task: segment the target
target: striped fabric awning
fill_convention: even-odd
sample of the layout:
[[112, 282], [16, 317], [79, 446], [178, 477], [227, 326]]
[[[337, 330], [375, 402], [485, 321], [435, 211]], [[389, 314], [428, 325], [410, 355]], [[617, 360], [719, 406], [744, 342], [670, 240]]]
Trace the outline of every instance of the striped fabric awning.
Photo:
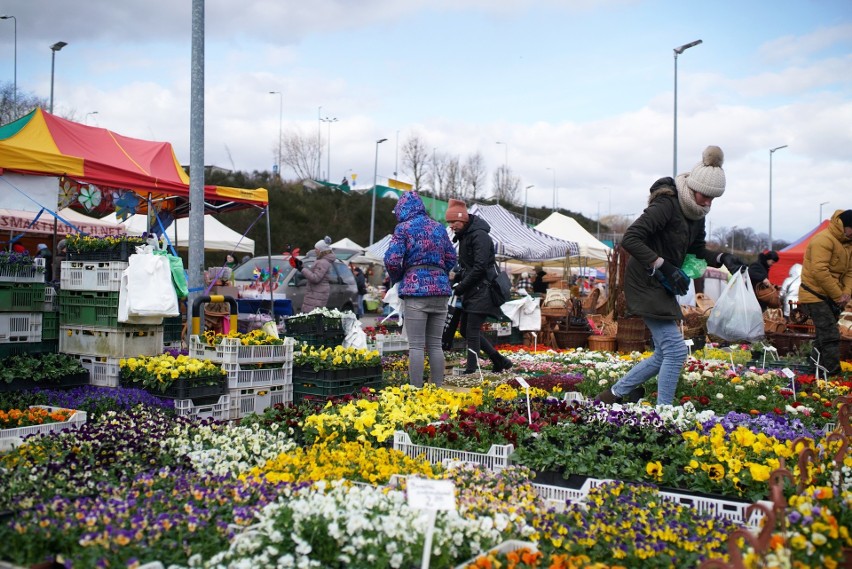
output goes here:
[[[490, 235], [495, 244], [495, 253], [499, 260], [513, 259], [523, 262], [542, 262], [563, 260], [566, 256], [579, 256], [579, 247], [576, 242], [568, 241], [551, 236], [525, 225], [509, 211], [499, 205], [487, 206], [473, 204], [468, 211], [484, 219], [491, 227]], [[368, 254], [383, 259], [392, 235], [388, 235], [365, 249]], [[448, 235], [452, 238], [454, 233], [447, 227]]]
[[518, 260], [524, 262], [543, 262], [563, 259], [567, 256], [579, 256], [579, 247], [577, 243], [560, 239], [549, 235], [527, 226], [509, 211], [499, 205], [487, 206], [474, 204], [469, 208], [469, 212], [483, 218], [491, 227], [490, 235], [496, 246], [495, 252], [498, 258]]

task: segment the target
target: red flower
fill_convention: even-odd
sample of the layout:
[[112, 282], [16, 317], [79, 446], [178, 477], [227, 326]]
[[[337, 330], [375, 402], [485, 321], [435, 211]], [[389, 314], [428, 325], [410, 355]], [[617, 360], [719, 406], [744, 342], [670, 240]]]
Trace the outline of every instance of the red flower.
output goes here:
[[773, 410], [774, 413], [778, 415], [783, 415], [784, 413], [785, 412], [777, 407], [776, 406]]
[[829, 419], [832, 418], [832, 414], [824, 411], [824, 412], [821, 413], [821, 417]]
[[698, 400], [701, 405], [708, 405], [710, 402], [710, 398], [707, 396], [704, 395], [700, 396]]

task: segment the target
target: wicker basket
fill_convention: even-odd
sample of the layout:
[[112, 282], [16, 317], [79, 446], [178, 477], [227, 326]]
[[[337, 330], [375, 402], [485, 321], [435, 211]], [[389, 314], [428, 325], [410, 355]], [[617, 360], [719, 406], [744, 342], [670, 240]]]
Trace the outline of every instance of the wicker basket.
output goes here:
[[615, 336], [601, 335], [597, 335], [593, 334], [588, 337], [588, 347], [590, 350], [601, 351], [615, 351], [617, 346], [617, 341]]
[[776, 348], [779, 355], [783, 356], [797, 352], [801, 344], [813, 340], [814, 336], [807, 334], [802, 334], [786, 332], [784, 333], [775, 333], [771, 335], [772, 345]]
[[643, 318], [634, 318], [622, 318], [618, 320], [618, 329], [617, 338], [621, 341], [644, 341], [649, 337], [650, 332], [645, 325]]
[[646, 344], [644, 340], [627, 340], [617, 339], [617, 345], [618, 351], [623, 353], [638, 352], [644, 352], [646, 348]]
[[575, 331], [571, 330], [567, 331], [562, 331], [558, 330], [554, 332], [556, 342], [558, 347], [562, 349], [579, 348], [583, 348], [587, 346], [590, 335], [590, 331]]

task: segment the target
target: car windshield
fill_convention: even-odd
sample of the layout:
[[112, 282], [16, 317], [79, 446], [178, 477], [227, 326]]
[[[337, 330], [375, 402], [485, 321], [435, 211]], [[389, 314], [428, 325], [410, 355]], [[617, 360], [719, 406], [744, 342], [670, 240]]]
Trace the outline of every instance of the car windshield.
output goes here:
[[[256, 268], [263, 268], [269, 273], [269, 263], [266, 256], [252, 259], [236, 268], [233, 273], [234, 280], [243, 281], [250, 281], [254, 279], [254, 272]], [[279, 256], [272, 256], [271, 261], [273, 267], [278, 267], [279, 272], [287, 272], [290, 270], [289, 257]]]

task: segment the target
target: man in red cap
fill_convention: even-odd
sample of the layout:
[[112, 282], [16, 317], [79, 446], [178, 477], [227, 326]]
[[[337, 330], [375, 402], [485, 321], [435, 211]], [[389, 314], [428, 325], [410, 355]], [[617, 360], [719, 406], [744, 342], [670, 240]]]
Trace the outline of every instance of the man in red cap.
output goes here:
[[812, 356], [826, 372], [830, 376], [840, 374], [840, 338], [838, 322], [841, 313], [852, 297], [852, 210], [836, 210], [828, 227], [814, 236], [808, 243], [803, 262], [798, 304], [800, 310], [811, 318], [815, 326], [816, 338], [814, 342]]

